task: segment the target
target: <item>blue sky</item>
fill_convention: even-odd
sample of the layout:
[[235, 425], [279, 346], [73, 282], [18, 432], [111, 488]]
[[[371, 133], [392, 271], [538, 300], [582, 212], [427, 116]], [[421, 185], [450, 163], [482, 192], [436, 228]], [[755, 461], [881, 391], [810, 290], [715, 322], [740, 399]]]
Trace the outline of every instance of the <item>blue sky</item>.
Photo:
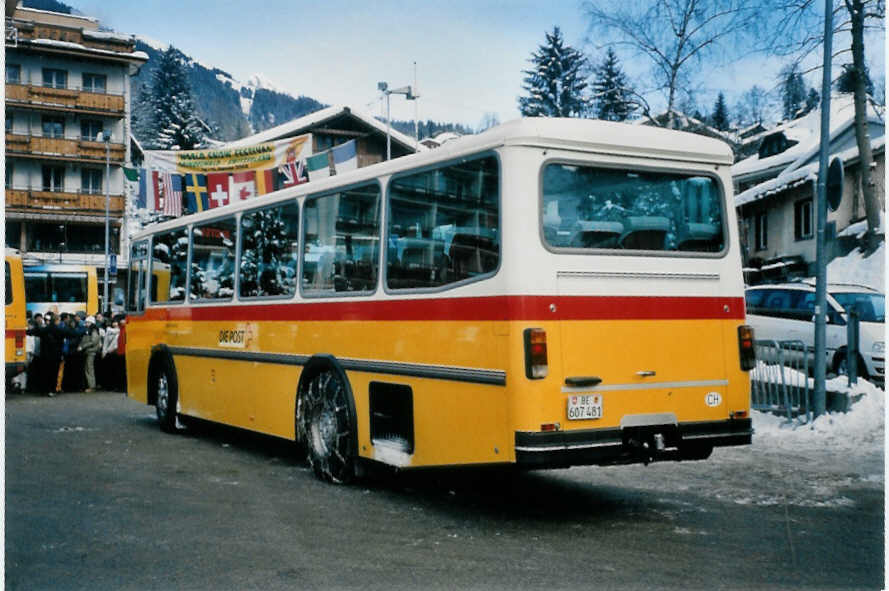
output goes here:
[[[280, 88], [294, 94], [305, 94], [328, 104], [346, 104], [380, 113], [377, 81], [387, 81], [392, 88], [413, 83], [414, 60], [421, 97], [418, 105], [420, 118], [477, 125], [487, 112], [495, 112], [502, 122], [518, 116], [516, 101], [530, 54], [544, 41], [544, 32], [560, 25], [567, 42], [590, 53], [598, 62], [605, 49], [583, 45], [585, 24], [579, 0], [556, 0], [550, 3], [527, 0], [451, 0], [447, 2], [390, 0], [326, 0], [319, 2], [268, 0], [253, 2], [222, 0], [140, 0], [139, 4], [123, 0], [68, 0], [73, 7], [120, 32], [145, 36], [177, 47], [200, 62], [223, 69], [242, 81], [259, 72]], [[771, 89], [783, 61], [758, 55], [733, 64], [711, 65], [707, 76], [700, 79], [699, 103], [708, 111], [718, 90], [726, 90], [730, 106], [734, 101], [732, 88], [742, 92], [755, 83]], [[414, 106], [397, 95], [391, 101], [393, 118], [413, 119]], [[649, 65], [629, 54], [623, 54], [624, 67], [632, 77], [644, 76]], [[880, 62], [871, 71], [884, 71], [883, 47], [870, 51]], [[808, 82], [821, 88], [818, 75], [812, 75]]]

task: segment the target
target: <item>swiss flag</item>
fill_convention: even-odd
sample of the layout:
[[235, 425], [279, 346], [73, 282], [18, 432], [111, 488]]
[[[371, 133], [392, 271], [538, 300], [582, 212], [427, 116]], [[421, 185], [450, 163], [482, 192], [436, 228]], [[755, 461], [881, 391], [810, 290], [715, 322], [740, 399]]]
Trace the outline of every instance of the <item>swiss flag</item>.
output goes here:
[[254, 197], [256, 193], [255, 171], [232, 173], [231, 184], [231, 195], [235, 201], [242, 201]]
[[207, 188], [209, 196], [209, 202], [210, 208], [221, 207], [230, 204], [230, 184], [229, 179], [230, 175], [227, 173], [211, 173], [207, 175]]

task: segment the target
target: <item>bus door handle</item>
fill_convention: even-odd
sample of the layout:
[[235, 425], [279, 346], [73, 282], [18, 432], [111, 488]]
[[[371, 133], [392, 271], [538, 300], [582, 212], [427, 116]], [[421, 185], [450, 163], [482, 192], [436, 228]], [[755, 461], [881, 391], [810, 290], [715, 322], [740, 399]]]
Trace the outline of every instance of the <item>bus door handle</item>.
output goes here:
[[636, 372], [636, 375], [640, 377], [652, 377], [656, 375], [656, 372], [651, 370], [642, 370], [644, 371], [640, 371]]
[[570, 387], [592, 387], [597, 385], [603, 381], [599, 376], [574, 376], [572, 377], [567, 377], [565, 380], [566, 385]]

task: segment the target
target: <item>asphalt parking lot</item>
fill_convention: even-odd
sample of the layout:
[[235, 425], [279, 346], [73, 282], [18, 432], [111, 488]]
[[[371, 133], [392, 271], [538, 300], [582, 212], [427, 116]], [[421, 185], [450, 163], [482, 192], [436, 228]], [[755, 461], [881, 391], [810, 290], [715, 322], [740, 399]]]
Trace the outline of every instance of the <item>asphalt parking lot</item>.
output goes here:
[[[720, 589], [881, 588], [884, 573], [882, 452], [866, 459], [866, 474], [854, 472], [838, 458], [810, 458], [746, 448], [718, 450], [708, 462], [518, 473], [495, 470], [435, 470], [396, 475], [383, 471], [354, 486], [335, 486], [316, 481], [291, 443], [203, 423], [185, 435], [166, 435], [158, 430], [153, 408], [128, 400], [120, 393], [65, 394], [54, 398], [10, 394], [6, 400], [6, 524], [5, 573], [7, 589], [567, 589]], [[828, 479], [840, 488], [820, 498], [819, 487]], [[780, 495], [791, 488], [806, 494]]]

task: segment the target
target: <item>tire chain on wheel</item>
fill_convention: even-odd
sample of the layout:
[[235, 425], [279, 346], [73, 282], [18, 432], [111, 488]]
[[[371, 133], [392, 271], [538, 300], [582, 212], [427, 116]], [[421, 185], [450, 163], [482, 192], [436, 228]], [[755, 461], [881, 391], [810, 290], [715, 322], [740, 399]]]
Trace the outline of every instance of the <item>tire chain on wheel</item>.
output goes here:
[[[346, 388], [339, 378], [332, 370], [327, 369], [312, 377], [301, 392], [297, 404], [298, 440], [305, 445], [307, 461], [318, 478], [335, 483], [349, 483], [354, 477], [354, 466], [352, 454], [352, 439], [351, 420]], [[316, 440], [316, 432], [322, 431], [322, 425], [316, 423], [325, 411], [332, 413], [336, 429], [335, 442], [331, 449]]]

